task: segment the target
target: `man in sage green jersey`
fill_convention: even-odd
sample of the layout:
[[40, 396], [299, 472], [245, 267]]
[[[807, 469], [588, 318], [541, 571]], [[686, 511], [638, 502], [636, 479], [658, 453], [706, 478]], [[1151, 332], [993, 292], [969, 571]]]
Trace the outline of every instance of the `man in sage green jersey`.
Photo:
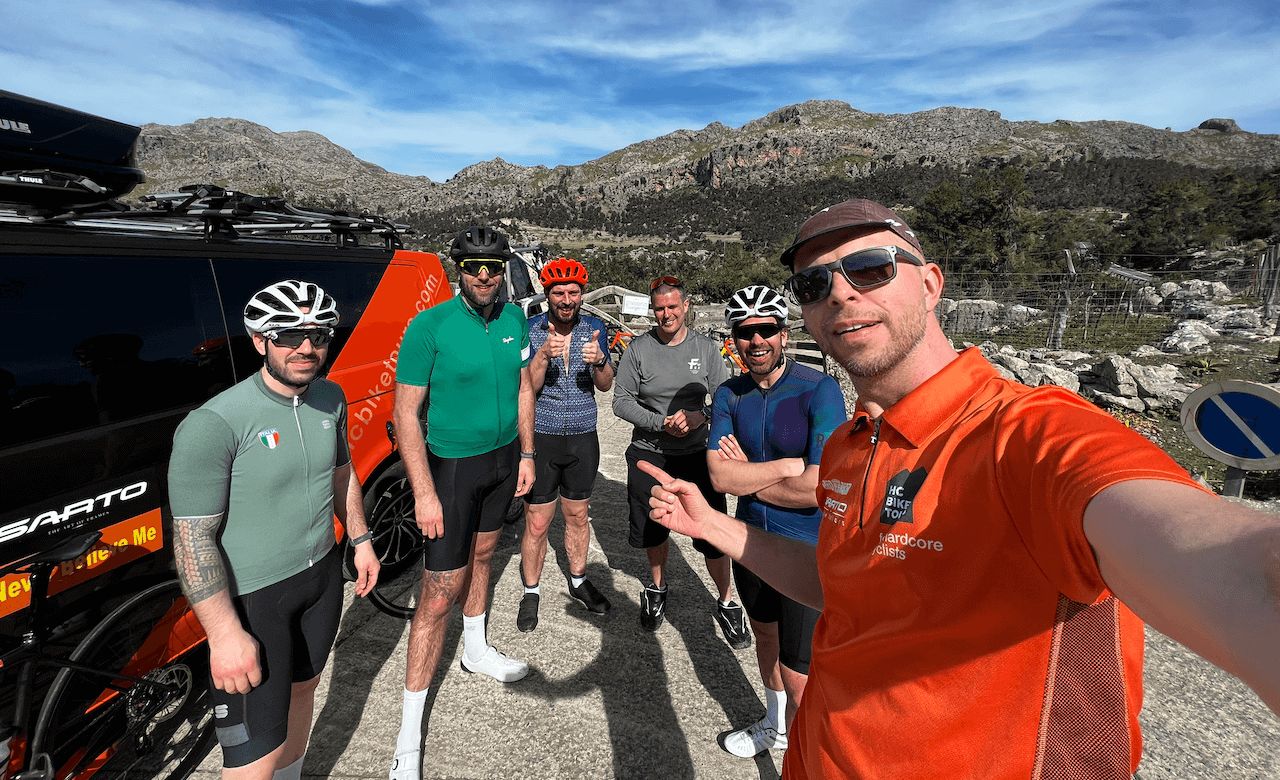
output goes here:
[[251, 298], [244, 311], [244, 324], [264, 362], [262, 369], [190, 413], [176, 431], [169, 473], [169, 491], [175, 531], [174, 549], [179, 580], [208, 637], [216, 733], [223, 750], [223, 777], [229, 780], [299, 780], [310, 729], [315, 689], [337, 632], [342, 604], [341, 555], [335, 544], [333, 516], [342, 521], [355, 549], [356, 593], [364, 597], [376, 584], [379, 569], [363, 514], [361, 490], [348, 451], [345, 397], [338, 384], [319, 378], [338, 317], [335, 300], [314, 283], [286, 280], [266, 287]]
[[[504, 234], [491, 228], [473, 226], [459, 233], [449, 250], [460, 271], [460, 295], [420, 313], [407, 327], [398, 356], [394, 421], [400, 454], [415, 497], [415, 515], [424, 538], [424, 577], [409, 636], [402, 722], [389, 775], [392, 780], [417, 780], [421, 773], [421, 726], [429, 687], [442, 654], [445, 630], [454, 601], [462, 600], [463, 650], [459, 665], [468, 673], [482, 673], [507, 684], [522, 679], [528, 672], [527, 664], [508, 657], [487, 642], [486, 622], [491, 559], [512, 498], [526, 494], [535, 481], [534, 422], [535, 398], [528, 367], [531, 355], [528, 324], [520, 308], [499, 298], [507, 262], [513, 255]], [[425, 441], [418, 415], [426, 403]]]

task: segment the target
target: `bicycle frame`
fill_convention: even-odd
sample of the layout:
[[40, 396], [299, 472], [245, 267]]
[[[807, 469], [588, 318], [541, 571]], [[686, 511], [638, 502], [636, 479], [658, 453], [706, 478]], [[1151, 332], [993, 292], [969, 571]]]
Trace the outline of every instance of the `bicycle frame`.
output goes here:
[[[139, 648], [120, 670], [103, 669], [73, 659], [102, 629], [120, 622], [126, 608], [167, 588], [176, 588], [172, 580], [162, 581], [133, 594], [96, 623], [69, 658], [51, 655], [44, 650], [52, 632], [47, 623], [47, 608], [50, 575], [61, 562], [79, 557], [99, 545], [100, 531], [69, 540], [51, 550], [0, 569], [0, 574], [25, 573], [29, 576], [31, 598], [27, 628], [16, 645], [0, 658], [0, 668], [17, 670], [12, 720], [0, 735], [9, 748], [8, 760], [0, 766], [0, 779], [23, 780], [50, 780], [54, 778], [87, 780], [111, 758], [124, 734], [109, 736], [110, 745], [98, 741], [80, 746], [61, 766], [54, 767], [45, 743], [51, 714], [44, 711], [63, 689], [58, 682], [71, 671], [102, 680], [103, 691], [83, 708], [82, 714], [91, 716], [138, 684], [166, 697], [183, 693], [180, 686], [155, 679], [145, 679], [147, 674], [175, 661], [207, 639], [184, 597], [178, 597], [159, 620], [155, 622]], [[34, 723], [37, 669], [42, 667], [62, 669], [40, 703], [41, 718]]]

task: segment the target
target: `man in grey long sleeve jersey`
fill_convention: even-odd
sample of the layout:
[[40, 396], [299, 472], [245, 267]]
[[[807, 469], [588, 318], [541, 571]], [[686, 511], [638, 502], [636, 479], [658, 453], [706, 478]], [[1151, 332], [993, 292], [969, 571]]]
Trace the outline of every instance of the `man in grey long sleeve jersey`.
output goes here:
[[[641, 592], [641, 627], [655, 632], [664, 620], [668, 587], [664, 577], [669, 550], [668, 529], [649, 518], [649, 496], [657, 480], [639, 469], [639, 462], [652, 463], [697, 485], [710, 504], [725, 511], [725, 495], [712, 488], [706, 458], [710, 417], [708, 400], [729, 375], [716, 343], [687, 326], [690, 303], [680, 280], [666, 275], [652, 282], [650, 296], [657, 326], [633, 340], [620, 361], [615, 382], [613, 412], [635, 426], [627, 452], [630, 529], [628, 544], [647, 551], [653, 581]], [[707, 568], [718, 590], [718, 602], [715, 618], [731, 647], [742, 650], [752, 644], [742, 607], [731, 599], [730, 561], [716, 547], [698, 539], [693, 546], [705, 556]]]

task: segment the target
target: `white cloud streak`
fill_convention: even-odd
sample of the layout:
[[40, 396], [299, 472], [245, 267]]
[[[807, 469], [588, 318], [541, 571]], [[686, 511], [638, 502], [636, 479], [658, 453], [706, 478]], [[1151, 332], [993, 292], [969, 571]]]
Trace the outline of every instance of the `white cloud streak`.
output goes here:
[[[184, 3], [171, 0], [62, 0], [54, 14], [36, 4], [5, 2], [7, 35], [0, 48], [7, 89], [128, 122], [178, 124], [209, 116], [241, 117], [279, 131], [310, 129], [395, 171], [446, 178], [463, 165], [495, 157], [557, 165], [567, 153], [606, 152], [681, 127], [697, 129], [715, 120], [744, 122], [787, 104], [813, 99], [841, 99], [867, 112], [906, 113], [949, 104], [996, 109], [1009, 119], [1116, 119], [1184, 130], [1211, 116], [1256, 116], [1268, 126], [1245, 129], [1280, 132], [1280, 101], [1273, 86], [1276, 10], [1235, 2], [1233, 15], [1219, 8], [1134, 6], [1097, 0], [1065, 0], [1048, 8], [1030, 0], [979, 3], [906, 0], [890, 8], [867, 0], [747, 0], [733, 7], [708, 0], [623, 0], [616, 2], [537, 0], [482, 4], [460, 0], [338, 0], [363, 13], [424, 20], [391, 47], [376, 33], [319, 13], [324, 4], [285, 6], [290, 20], [251, 10], [260, 6]], [[417, 161], [418, 171], [397, 166], [401, 152]]]

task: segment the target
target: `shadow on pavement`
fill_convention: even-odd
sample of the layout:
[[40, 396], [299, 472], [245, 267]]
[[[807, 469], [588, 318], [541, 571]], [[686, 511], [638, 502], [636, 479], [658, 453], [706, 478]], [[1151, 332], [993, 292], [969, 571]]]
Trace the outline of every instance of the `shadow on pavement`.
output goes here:
[[[716, 741], [716, 734], [685, 735], [678, 705], [680, 690], [674, 690], [659, 637], [639, 626], [638, 594], [624, 592], [650, 580], [647, 555], [627, 544], [628, 514], [625, 485], [599, 475], [592, 496], [592, 522], [595, 538], [605, 555], [608, 569], [588, 557], [587, 575], [613, 606], [605, 620], [588, 612], [570, 598], [564, 605], [565, 615], [600, 629], [601, 645], [597, 655], [571, 676], [553, 681], [535, 669], [517, 690], [519, 694], [549, 701], [571, 699], [599, 692], [612, 748], [613, 777], [693, 777], [695, 771], [688, 740]], [[722, 641], [712, 615], [715, 599], [678, 545], [672, 544], [666, 573], [673, 592], [666, 617], [672, 628], [684, 639], [697, 682], [724, 708], [732, 723], [751, 723], [757, 697], [733, 651]], [[563, 519], [559, 512], [550, 529], [548, 556], [554, 555], [562, 576], [567, 578], [568, 566], [563, 550]], [[547, 573], [551, 566], [544, 566], [543, 610], [551, 607]], [[777, 778], [767, 754], [761, 766], [761, 778]], [[625, 573], [621, 588], [615, 572]]]

